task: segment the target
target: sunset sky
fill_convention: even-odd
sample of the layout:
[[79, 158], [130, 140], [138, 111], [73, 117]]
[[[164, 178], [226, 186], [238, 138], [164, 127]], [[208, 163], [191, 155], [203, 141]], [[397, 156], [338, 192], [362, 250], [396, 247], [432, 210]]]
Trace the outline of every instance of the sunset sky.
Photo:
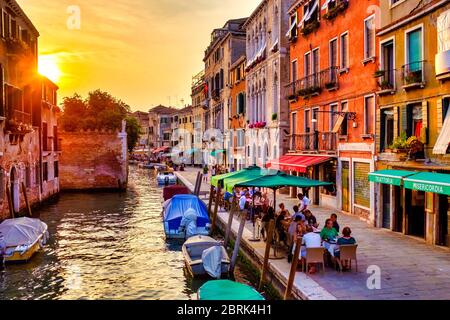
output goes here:
[[[88, 0], [17, 0], [40, 32], [39, 49], [41, 62], [40, 71], [57, 82], [60, 87], [59, 99], [77, 92], [84, 95], [89, 91], [99, 88], [105, 90], [127, 102], [135, 110], [147, 111], [151, 106], [159, 104], [170, 104], [180, 107], [182, 98], [185, 104], [190, 103], [190, 84], [193, 75], [203, 69], [203, 53], [209, 42], [211, 32], [213, 28], [220, 27], [229, 19], [247, 17], [261, 0]], [[71, 17], [67, 7], [77, 5], [81, 11], [81, 30], [72, 30], [67, 27], [67, 20]]]

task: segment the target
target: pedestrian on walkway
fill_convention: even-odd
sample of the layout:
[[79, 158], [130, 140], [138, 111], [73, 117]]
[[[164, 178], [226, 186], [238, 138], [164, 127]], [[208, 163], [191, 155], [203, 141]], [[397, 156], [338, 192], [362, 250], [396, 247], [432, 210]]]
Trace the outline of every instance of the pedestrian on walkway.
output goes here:
[[208, 183], [208, 175], [209, 169], [207, 165], [205, 165], [203, 169], [203, 179], [204, 183]]
[[261, 234], [262, 236], [264, 241], [267, 241], [267, 236], [266, 231], [268, 231], [267, 228], [270, 222], [270, 221], [275, 219], [275, 211], [273, 207], [269, 207], [266, 214], [262, 217], [261, 224]]
[[300, 202], [299, 205], [299, 211], [303, 213], [307, 210], [310, 205], [310, 201], [308, 197], [307, 196], [300, 193], [299, 195], [298, 193], [298, 198]]

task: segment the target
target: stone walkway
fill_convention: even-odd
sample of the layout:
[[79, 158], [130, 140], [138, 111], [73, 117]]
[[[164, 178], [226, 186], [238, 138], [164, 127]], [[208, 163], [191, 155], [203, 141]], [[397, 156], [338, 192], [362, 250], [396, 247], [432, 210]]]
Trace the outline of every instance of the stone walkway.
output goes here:
[[[380, 299], [384, 300], [415, 299], [450, 299], [450, 250], [446, 248], [434, 247], [426, 244], [422, 240], [385, 230], [371, 227], [356, 217], [342, 214], [336, 210], [341, 228], [349, 226], [358, 242], [358, 272], [348, 272], [341, 274], [331, 269], [327, 269], [325, 274], [306, 275], [300, 272], [297, 273], [295, 284], [300, 296], [309, 299], [348, 299], [367, 300]], [[380, 270], [381, 289], [370, 290], [367, 286], [367, 280], [372, 275], [368, 273], [368, 269], [374, 266]], [[244, 241], [253, 248], [262, 258], [264, 250], [264, 243], [253, 243], [245, 240], [251, 237], [253, 229], [252, 224], [248, 223], [244, 236]], [[290, 266], [285, 260], [271, 260], [272, 271], [278, 272], [285, 277], [289, 274]], [[316, 207], [312, 207], [312, 211], [322, 226], [333, 210]], [[182, 178], [194, 184], [198, 170], [189, 167], [186, 172], [178, 173]], [[278, 195], [277, 203], [284, 202], [291, 212], [297, 200], [284, 195]], [[223, 222], [227, 221], [229, 215], [225, 212], [220, 212], [219, 217]], [[203, 183], [202, 190], [209, 191], [210, 186]], [[233, 224], [233, 230], [237, 230], [238, 222], [236, 219]]]

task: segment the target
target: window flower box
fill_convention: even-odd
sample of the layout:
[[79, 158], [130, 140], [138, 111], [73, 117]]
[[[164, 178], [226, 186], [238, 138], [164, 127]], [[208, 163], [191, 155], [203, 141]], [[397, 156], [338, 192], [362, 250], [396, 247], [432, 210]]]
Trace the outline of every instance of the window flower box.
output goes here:
[[349, 2], [346, 0], [342, 0], [337, 3], [335, 7], [329, 9], [327, 13], [323, 15], [323, 18], [328, 21], [331, 21], [335, 19], [340, 14], [344, 13], [348, 7], [349, 6]]
[[301, 29], [300, 33], [305, 37], [317, 30], [320, 26], [320, 22], [316, 20], [315, 20], [311, 22], [304, 25], [305, 26]]

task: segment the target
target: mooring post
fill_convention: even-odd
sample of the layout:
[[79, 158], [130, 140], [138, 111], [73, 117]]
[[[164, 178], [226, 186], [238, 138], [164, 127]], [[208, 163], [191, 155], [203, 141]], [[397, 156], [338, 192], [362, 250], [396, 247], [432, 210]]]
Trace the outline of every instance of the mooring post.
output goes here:
[[198, 172], [195, 186], [194, 191], [194, 195], [199, 196], [201, 188], [202, 179], [202, 175], [201, 172]]
[[11, 191], [9, 187], [7, 187], [6, 190], [8, 199], [8, 203], [11, 217], [13, 220], [15, 217], [14, 209], [13, 205], [13, 201]]
[[263, 263], [263, 267], [261, 272], [261, 276], [259, 286], [259, 290], [261, 291], [263, 287], [265, 280], [269, 262], [270, 252], [271, 247], [275, 228], [275, 221], [272, 219], [269, 224], [265, 254]]
[[26, 204], [29, 216], [30, 217], [32, 217], [32, 211], [29, 203], [28, 198], [26, 191], [26, 187], [24, 183], [22, 181], [22, 190], [24, 195], [24, 199]]
[[226, 230], [224, 243], [224, 247], [226, 248], [228, 247], [228, 243], [230, 239], [230, 235], [232, 227], [233, 219], [235, 211], [239, 210], [238, 209], [237, 203], [235, 199], [233, 199], [232, 207], [230, 213], [229, 211], [228, 224]]
[[220, 186], [217, 188], [216, 197], [214, 210], [213, 214], [212, 219], [212, 221], [211, 233], [212, 235], [215, 229], [215, 225], [216, 223], [219, 206], [220, 200], [221, 191], [221, 187]]
[[241, 214], [240, 217], [241, 220], [237, 236], [233, 253], [230, 266], [230, 274], [233, 274], [237, 260], [241, 241], [242, 239], [243, 234], [246, 221], [246, 214]]
[[290, 298], [292, 291], [293, 285], [296, 275], [299, 258], [302, 243], [302, 239], [303, 238], [299, 237], [296, 242], [296, 246], [294, 252], [293, 258], [291, 266], [289, 278], [284, 297], [284, 300], [288, 300]]
[[212, 207], [212, 203], [214, 195], [214, 187], [212, 184], [210, 190], [210, 195], [208, 207], [208, 213], [211, 217], [212, 211], [211, 212]]

